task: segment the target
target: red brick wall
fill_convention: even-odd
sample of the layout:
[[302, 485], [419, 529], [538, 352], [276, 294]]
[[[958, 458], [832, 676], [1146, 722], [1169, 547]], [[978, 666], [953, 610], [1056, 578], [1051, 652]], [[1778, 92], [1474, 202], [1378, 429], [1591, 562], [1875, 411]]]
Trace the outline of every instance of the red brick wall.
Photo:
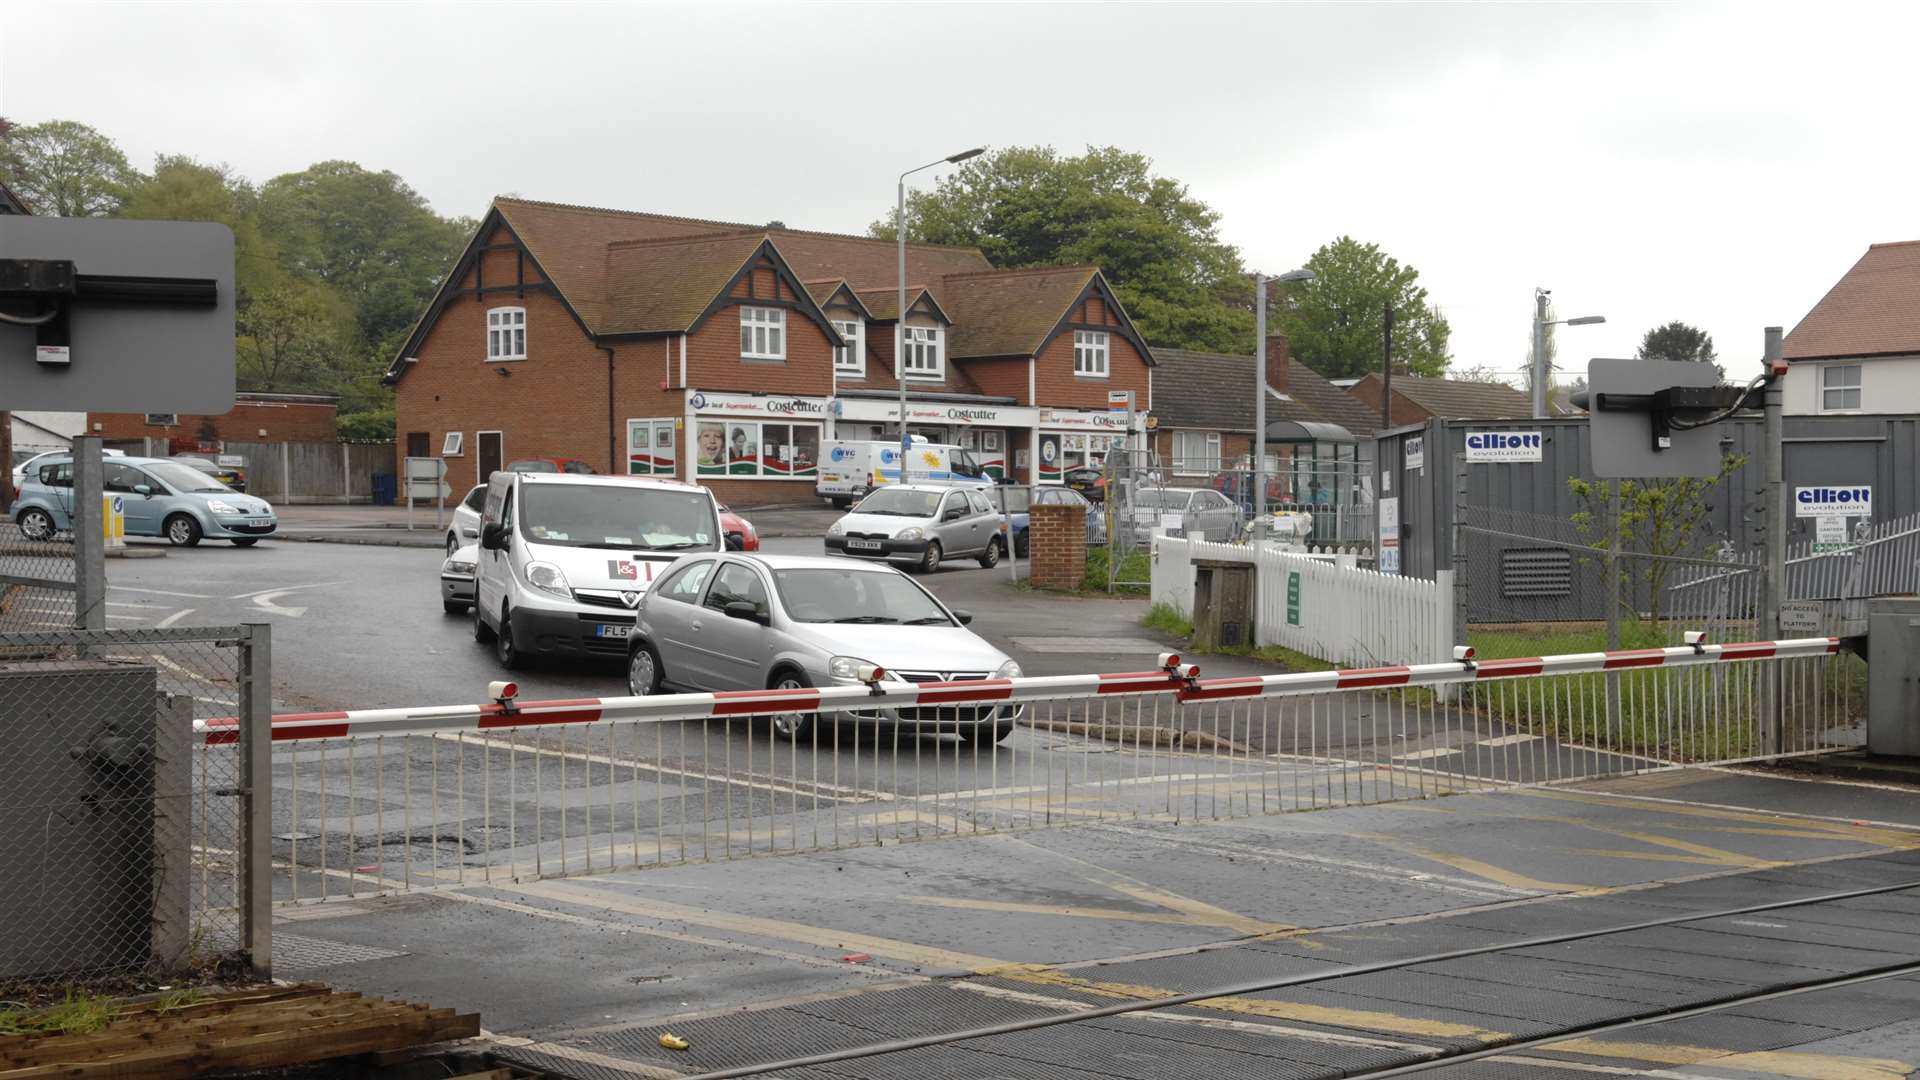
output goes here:
[[[1394, 425], [1412, 424], [1423, 422], [1433, 414], [1402, 395], [1395, 393], [1391, 409], [1391, 420]], [[1377, 374], [1369, 374], [1349, 389], [1350, 393], [1377, 415], [1381, 404], [1382, 384]]]
[[1074, 340], [1071, 330], [1064, 331], [1045, 347], [1039, 355], [1035, 378], [1039, 404], [1045, 407], [1087, 409], [1106, 409], [1109, 390], [1134, 389], [1137, 409], [1145, 410], [1148, 396], [1148, 366], [1138, 351], [1116, 331], [1109, 334], [1109, 375], [1105, 379], [1076, 377], [1073, 371]]
[[227, 414], [208, 417], [181, 414], [173, 426], [148, 425], [144, 413], [91, 413], [88, 418], [88, 430], [107, 440], [129, 440], [147, 437], [197, 441], [202, 435], [203, 421], [211, 421], [215, 440], [282, 442], [332, 442], [337, 438], [336, 407], [331, 404], [255, 403], [241, 401]]
[[1030, 581], [1034, 587], [1069, 591], [1079, 589], [1084, 576], [1087, 551], [1084, 508], [1078, 505], [1043, 505], [1033, 505], [1030, 510]]
[[786, 361], [745, 360], [740, 354], [740, 317], [738, 305], [730, 305], [718, 311], [688, 338], [688, 383], [692, 388], [741, 393], [760, 392], [814, 396], [830, 394], [832, 345], [824, 328], [790, 308], [786, 320]]
[[1012, 397], [1021, 405], [1033, 404], [1028, 399], [1028, 359], [1023, 357], [1016, 358], [970, 360], [961, 362], [961, 366], [981, 392], [987, 395]]

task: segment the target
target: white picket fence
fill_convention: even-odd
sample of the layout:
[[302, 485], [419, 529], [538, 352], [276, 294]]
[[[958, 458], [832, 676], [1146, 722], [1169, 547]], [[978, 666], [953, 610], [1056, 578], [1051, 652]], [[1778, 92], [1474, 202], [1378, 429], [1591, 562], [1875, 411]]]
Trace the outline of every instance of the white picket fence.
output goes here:
[[1255, 565], [1256, 595], [1255, 644], [1280, 646], [1345, 667], [1436, 662], [1452, 658], [1452, 572], [1442, 570], [1437, 581], [1405, 577], [1357, 568], [1354, 555], [1325, 556], [1156, 535], [1153, 540], [1151, 602], [1168, 605], [1190, 618], [1194, 616], [1195, 560], [1203, 559]]

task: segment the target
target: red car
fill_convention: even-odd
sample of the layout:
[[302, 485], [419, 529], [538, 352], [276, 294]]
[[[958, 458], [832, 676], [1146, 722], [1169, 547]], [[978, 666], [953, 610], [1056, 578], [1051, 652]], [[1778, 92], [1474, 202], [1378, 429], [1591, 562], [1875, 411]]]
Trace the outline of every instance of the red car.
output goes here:
[[718, 510], [726, 546], [729, 550], [746, 551], [757, 551], [760, 547], [759, 539], [756, 531], [750, 522], [734, 513], [726, 505], [720, 504]]

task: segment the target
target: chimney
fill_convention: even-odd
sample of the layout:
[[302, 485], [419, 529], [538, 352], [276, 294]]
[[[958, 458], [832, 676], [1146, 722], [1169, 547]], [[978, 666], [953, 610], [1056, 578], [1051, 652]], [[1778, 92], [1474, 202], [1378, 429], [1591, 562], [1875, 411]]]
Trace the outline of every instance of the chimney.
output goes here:
[[1266, 341], [1266, 380], [1270, 388], [1279, 393], [1287, 393], [1289, 384], [1288, 376], [1291, 357], [1289, 342], [1284, 335], [1271, 334]]

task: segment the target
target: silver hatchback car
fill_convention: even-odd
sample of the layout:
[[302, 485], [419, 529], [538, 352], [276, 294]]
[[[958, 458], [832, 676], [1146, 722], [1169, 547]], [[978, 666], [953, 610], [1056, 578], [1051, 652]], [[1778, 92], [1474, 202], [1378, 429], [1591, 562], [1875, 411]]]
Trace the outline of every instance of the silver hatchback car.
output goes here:
[[[713, 691], [859, 684], [858, 668], [875, 664], [901, 681], [922, 682], [1018, 677], [1019, 664], [966, 628], [970, 615], [949, 609], [915, 581], [890, 566], [844, 559], [741, 553], [684, 556], [639, 599], [629, 657], [628, 690], [638, 696], [670, 689]], [[994, 743], [1012, 732], [1019, 706], [945, 706], [924, 708], [856, 710], [842, 715], [851, 722], [905, 726], [922, 733], [956, 733], [969, 742]], [[811, 737], [815, 719], [810, 713], [774, 717], [774, 734], [796, 740]]]

